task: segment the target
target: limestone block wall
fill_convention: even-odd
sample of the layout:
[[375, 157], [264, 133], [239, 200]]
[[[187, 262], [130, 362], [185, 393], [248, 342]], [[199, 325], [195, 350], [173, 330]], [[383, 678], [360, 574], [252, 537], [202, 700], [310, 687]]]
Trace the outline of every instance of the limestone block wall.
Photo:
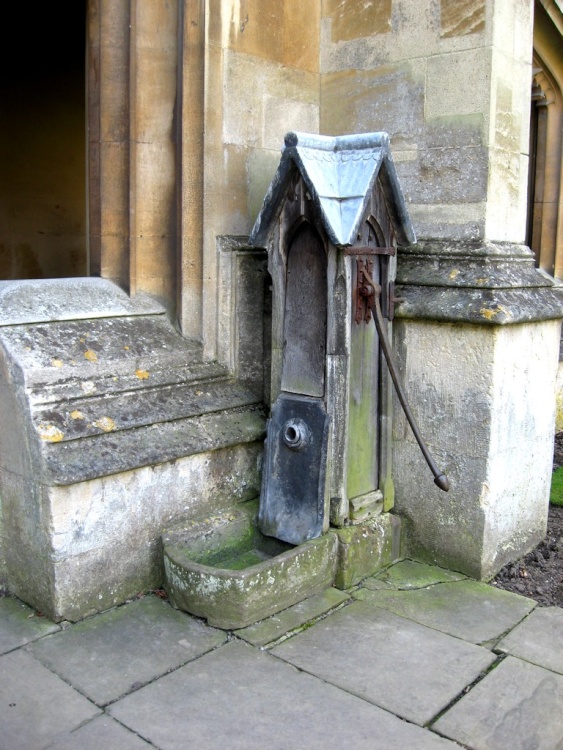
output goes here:
[[363, 14], [356, 11], [354, 0], [324, 3], [321, 25], [321, 132], [335, 133], [384, 130], [390, 133], [393, 153], [418, 237], [523, 241], [525, 228], [528, 137], [528, 114], [531, 82], [532, 4], [525, 0], [494, 2], [490, 0], [418, 0], [387, 0], [368, 7]]
[[[248, 235], [277, 166], [285, 132], [291, 130], [319, 132], [319, 31], [320, 3], [316, 0], [297, 3], [287, 0], [273, 3], [268, 0], [239, 0], [231, 2], [213, 0], [208, 4], [205, 49], [203, 228], [203, 299], [213, 299], [216, 293], [217, 265], [217, 237], [223, 235]], [[217, 312], [213, 305], [203, 304], [203, 335], [208, 357], [217, 355]]]

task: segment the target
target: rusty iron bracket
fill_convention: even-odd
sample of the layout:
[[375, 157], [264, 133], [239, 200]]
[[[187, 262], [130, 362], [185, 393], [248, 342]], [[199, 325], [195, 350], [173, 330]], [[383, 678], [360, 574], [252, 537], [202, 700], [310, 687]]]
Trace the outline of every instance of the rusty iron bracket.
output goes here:
[[356, 263], [357, 272], [356, 277], [356, 301], [355, 320], [358, 324], [364, 321], [369, 324], [373, 315], [371, 311], [374, 301], [373, 297], [375, 293], [372, 286], [367, 283], [366, 274], [371, 278], [371, 273], [373, 273], [373, 260], [357, 258]]
[[374, 247], [370, 246], [366, 247], [346, 247], [343, 253], [347, 256], [381, 255], [394, 256], [396, 253], [396, 248], [392, 247]]

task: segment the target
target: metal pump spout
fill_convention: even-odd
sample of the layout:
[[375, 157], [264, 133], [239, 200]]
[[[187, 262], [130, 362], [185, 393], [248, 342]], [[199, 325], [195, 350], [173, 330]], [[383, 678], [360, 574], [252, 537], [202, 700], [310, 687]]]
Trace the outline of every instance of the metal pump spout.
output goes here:
[[368, 306], [372, 311], [374, 321], [379, 337], [381, 347], [399, 400], [416, 439], [427, 463], [434, 476], [434, 483], [446, 493], [449, 489], [449, 481], [445, 473], [438, 468], [430, 453], [420, 432], [410, 408], [404, 390], [400, 381], [387, 334], [380, 303], [381, 286], [374, 282], [367, 269], [363, 268], [362, 272], [366, 283], [359, 290], [360, 295], [365, 298]]

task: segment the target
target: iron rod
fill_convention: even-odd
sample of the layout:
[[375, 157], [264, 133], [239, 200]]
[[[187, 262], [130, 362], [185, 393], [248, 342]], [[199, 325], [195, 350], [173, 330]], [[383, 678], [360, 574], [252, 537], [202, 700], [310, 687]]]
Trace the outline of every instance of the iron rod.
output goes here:
[[427, 463], [434, 476], [434, 483], [446, 493], [449, 489], [449, 481], [445, 473], [440, 470], [431, 456], [412, 413], [396, 369], [390, 343], [385, 330], [385, 325], [379, 300], [381, 292], [381, 286], [375, 283], [368, 272], [364, 268], [363, 273], [366, 280], [374, 289], [374, 303], [370, 306], [372, 310], [375, 324], [380, 340], [380, 344], [398, 397], [406, 417]]

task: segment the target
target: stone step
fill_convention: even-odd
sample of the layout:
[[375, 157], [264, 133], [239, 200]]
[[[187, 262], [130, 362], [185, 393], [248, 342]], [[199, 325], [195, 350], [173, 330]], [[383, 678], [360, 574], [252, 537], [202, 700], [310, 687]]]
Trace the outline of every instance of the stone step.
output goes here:
[[250, 404], [245, 406], [152, 424], [141, 427], [56, 443], [44, 441], [41, 446], [41, 468], [38, 480], [49, 484], [68, 485], [134, 469], [164, 463], [194, 454], [257, 441], [264, 439], [266, 419], [264, 408], [261, 404]]
[[223, 378], [179, 384], [151, 387], [147, 384], [144, 388], [123, 392], [75, 399], [42, 406], [33, 410], [32, 419], [40, 438], [45, 441], [58, 443], [82, 438], [184, 419], [228, 409], [242, 407], [258, 403], [261, 399], [258, 395], [235, 380]]
[[23, 380], [30, 403], [35, 406], [60, 401], [142, 389], [151, 386], [172, 385], [227, 376], [227, 369], [216, 362], [204, 361], [202, 347], [200, 343], [182, 337], [162, 315], [143, 316], [54, 322], [0, 328], [0, 340], [9, 360], [15, 364], [14, 379]]

